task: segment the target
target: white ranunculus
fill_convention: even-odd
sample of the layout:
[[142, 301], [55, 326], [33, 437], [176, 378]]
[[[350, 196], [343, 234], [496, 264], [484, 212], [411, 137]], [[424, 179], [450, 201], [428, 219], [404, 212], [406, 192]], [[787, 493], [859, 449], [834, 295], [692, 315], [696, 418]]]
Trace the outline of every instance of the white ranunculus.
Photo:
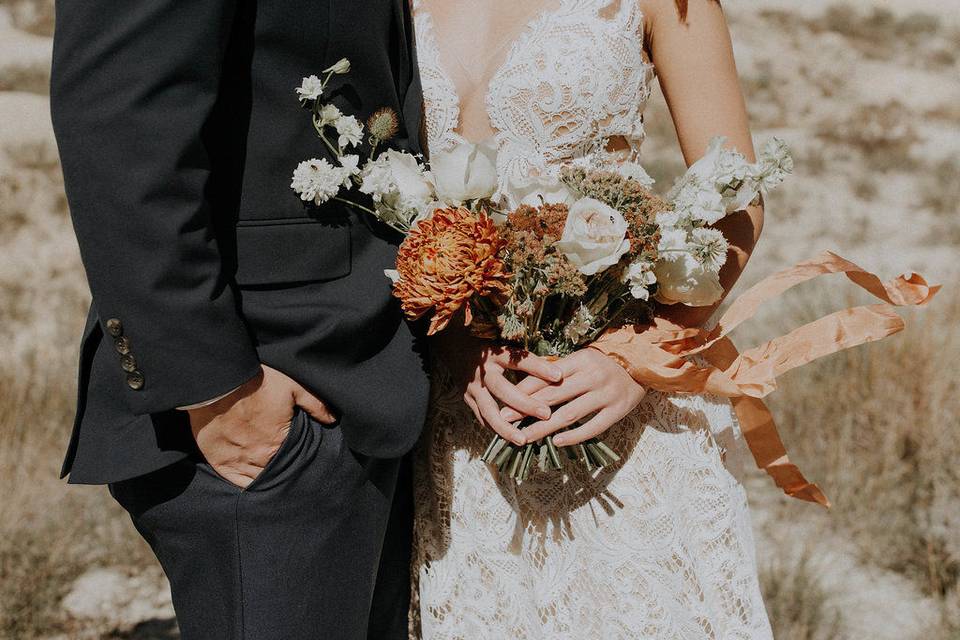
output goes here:
[[506, 195], [508, 207], [514, 209], [521, 205], [527, 205], [533, 207], [538, 207], [545, 203], [550, 204], [564, 204], [571, 205], [576, 202], [577, 196], [568, 186], [558, 180], [535, 177], [530, 180], [528, 184], [519, 186], [512, 180], [509, 186]]
[[439, 151], [431, 154], [431, 172], [438, 197], [443, 201], [452, 205], [460, 205], [468, 201], [490, 198], [496, 191], [498, 184], [497, 179], [496, 152], [494, 148], [488, 145], [469, 143], [463, 143], [457, 145], [448, 151]]
[[319, 205], [329, 200], [338, 194], [344, 182], [345, 168], [332, 166], [327, 160], [314, 158], [300, 163], [295, 170], [292, 178], [291, 187], [300, 197], [304, 201]]
[[362, 139], [363, 127], [354, 116], [340, 116], [333, 124], [339, 136], [338, 143], [340, 147], [346, 147], [358, 145]]
[[639, 162], [631, 161], [620, 163], [617, 167], [617, 171], [624, 177], [635, 181], [641, 184], [644, 188], [649, 189], [655, 184], [655, 180], [650, 176], [642, 165]]
[[630, 244], [626, 237], [628, 225], [622, 214], [604, 203], [591, 198], [582, 198], [571, 206], [560, 241], [556, 243], [557, 248], [585, 275], [593, 275], [617, 263], [630, 248]]
[[301, 100], [316, 100], [321, 96], [324, 88], [322, 80], [315, 75], [302, 78], [302, 85], [295, 90]]
[[667, 256], [657, 261], [654, 271], [658, 285], [656, 299], [665, 304], [673, 304], [680, 303], [689, 306], [708, 306], [718, 301], [723, 296], [723, 290], [720, 284], [718, 273], [706, 268], [690, 253], [682, 252]]

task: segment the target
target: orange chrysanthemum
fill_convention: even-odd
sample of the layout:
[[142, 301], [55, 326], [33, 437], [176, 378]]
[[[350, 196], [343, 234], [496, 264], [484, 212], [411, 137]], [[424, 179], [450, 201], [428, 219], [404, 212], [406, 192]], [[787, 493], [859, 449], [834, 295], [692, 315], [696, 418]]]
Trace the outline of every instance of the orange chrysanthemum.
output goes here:
[[475, 214], [465, 208], [449, 208], [436, 210], [431, 217], [418, 223], [400, 246], [396, 263], [399, 279], [394, 286], [393, 293], [400, 300], [403, 311], [410, 319], [416, 319], [433, 310], [428, 333], [433, 334], [444, 329], [459, 310], [464, 309], [464, 324], [468, 325], [472, 320], [470, 298], [489, 296], [501, 301], [510, 293], [509, 276], [499, 255], [504, 244], [492, 220], [484, 213]]

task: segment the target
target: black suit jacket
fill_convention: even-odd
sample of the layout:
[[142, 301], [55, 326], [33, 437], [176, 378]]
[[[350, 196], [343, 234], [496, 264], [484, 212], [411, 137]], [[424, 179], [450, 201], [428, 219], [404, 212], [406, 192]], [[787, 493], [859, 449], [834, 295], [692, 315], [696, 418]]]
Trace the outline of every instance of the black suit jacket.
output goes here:
[[291, 173], [299, 161], [325, 153], [294, 93], [303, 76], [318, 73], [342, 57], [351, 59], [351, 73], [333, 79], [334, 104], [362, 120], [379, 107], [391, 107], [402, 116], [402, 129], [395, 146], [417, 152], [422, 97], [414, 55], [412, 25], [406, 0], [58, 0], [51, 89], [52, 114], [72, 217], [93, 296], [82, 344], [77, 418], [64, 467], [73, 482], [104, 483], [141, 475], [184, 457], [193, 447], [184, 413], [174, 409], [224, 394], [257, 374], [262, 361], [292, 376], [337, 409], [347, 442], [361, 453], [385, 457], [404, 454], [418, 437], [425, 413], [427, 382], [413, 332], [402, 319], [383, 272], [394, 260], [396, 238], [337, 203], [309, 212], [290, 189]]

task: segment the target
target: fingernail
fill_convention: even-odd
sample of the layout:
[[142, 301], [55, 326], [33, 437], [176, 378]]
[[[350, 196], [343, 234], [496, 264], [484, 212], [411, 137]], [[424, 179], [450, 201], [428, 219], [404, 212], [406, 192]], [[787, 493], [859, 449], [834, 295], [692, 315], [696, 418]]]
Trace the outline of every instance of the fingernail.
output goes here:
[[566, 442], [565, 441], [562, 437], [554, 437], [553, 440], [554, 445], [559, 447], [564, 446], [565, 446]]
[[563, 376], [563, 371], [557, 368], [553, 368], [550, 370], [550, 374], [554, 380], [559, 381]]
[[551, 410], [547, 407], [540, 407], [537, 412], [537, 416], [541, 419], [545, 420], [550, 418], [551, 414]]

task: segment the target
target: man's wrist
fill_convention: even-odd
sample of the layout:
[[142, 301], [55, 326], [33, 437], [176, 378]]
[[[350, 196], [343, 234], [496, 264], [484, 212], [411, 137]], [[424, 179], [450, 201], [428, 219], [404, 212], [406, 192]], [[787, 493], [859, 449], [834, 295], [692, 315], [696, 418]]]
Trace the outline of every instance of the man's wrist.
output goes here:
[[243, 385], [239, 385], [233, 389], [221, 395], [203, 402], [177, 407], [177, 410], [185, 411], [189, 411], [202, 408], [207, 407], [226, 398], [241, 389]]

